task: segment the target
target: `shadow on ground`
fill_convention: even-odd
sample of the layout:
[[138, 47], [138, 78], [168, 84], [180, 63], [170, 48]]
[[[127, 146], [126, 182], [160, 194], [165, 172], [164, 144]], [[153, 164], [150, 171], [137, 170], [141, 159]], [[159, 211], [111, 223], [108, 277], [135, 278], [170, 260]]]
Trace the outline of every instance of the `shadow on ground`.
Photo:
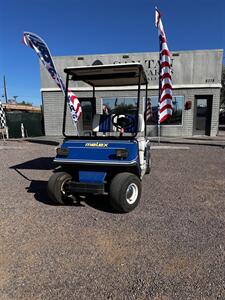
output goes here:
[[28, 169], [35, 170], [50, 170], [54, 169], [53, 158], [54, 157], [41, 157], [39, 158], [38, 158], [16, 165], [10, 167], [11, 169], [20, 170], [24, 170]]
[[60, 144], [60, 142], [56, 141], [49, 140], [43, 139], [37, 139], [31, 138], [33, 139], [26, 139], [27, 142], [40, 144], [56, 146]]
[[[110, 206], [108, 197], [106, 196], [98, 195], [91, 195], [87, 197], [83, 196], [84, 197], [75, 197], [62, 206], [82, 207], [86, 207], [86, 205], [87, 205], [97, 210], [109, 213], [118, 213]], [[29, 187], [27, 187], [27, 192], [29, 193], [33, 193], [36, 200], [47, 205], [57, 206], [58, 204], [54, 203], [49, 197], [47, 191], [47, 181], [37, 180], [31, 180], [30, 183]]]
[[56, 206], [56, 205], [49, 197], [47, 193], [47, 181], [37, 180], [32, 180], [31, 179], [30, 184], [26, 189], [28, 193], [32, 193], [34, 194], [34, 198], [38, 201], [45, 204], [50, 205]]
[[[23, 170], [54, 170], [53, 157], [42, 157], [38, 158], [16, 165], [9, 167], [13, 169], [21, 176], [29, 182], [29, 186], [26, 189], [28, 193], [33, 193], [36, 200], [47, 205], [57, 206], [49, 197], [47, 191], [47, 181], [41, 180], [33, 180], [32, 178], [28, 178], [24, 173], [23, 175]], [[75, 206], [84, 207], [87, 205], [97, 210], [106, 212], [111, 213], [116, 213], [116, 211], [110, 206], [108, 197], [100, 195], [96, 196], [91, 195], [87, 197], [76, 197], [64, 205], [69, 206]]]

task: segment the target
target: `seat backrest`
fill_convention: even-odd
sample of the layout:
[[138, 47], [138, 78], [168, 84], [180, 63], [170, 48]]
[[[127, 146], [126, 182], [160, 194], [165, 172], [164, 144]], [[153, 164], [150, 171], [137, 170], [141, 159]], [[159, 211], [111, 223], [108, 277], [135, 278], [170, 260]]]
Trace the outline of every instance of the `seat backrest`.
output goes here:
[[[114, 126], [112, 124], [112, 117], [115, 115], [105, 115], [95, 114], [93, 119], [92, 128], [93, 132], [104, 132], [102, 133], [108, 132], [112, 132], [112, 131], [116, 132], [119, 130]], [[144, 119], [143, 115], [139, 114], [138, 119], [138, 125], [137, 122], [137, 116], [135, 115], [127, 115], [128, 118], [134, 120], [134, 125], [132, 126], [127, 127], [125, 130], [126, 133], [143, 132], [145, 126]], [[119, 117], [123, 117], [126, 115], [121, 115], [123, 114], [117, 116]]]
[[112, 126], [111, 119], [111, 115], [105, 115], [95, 114], [93, 119], [92, 128], [93, 132], [103, 132], [103, 133], [107, 132], [111, 132]]
[[143, 132], [144, 130], [145, 125], [144, 120], [144, 118], [142, 114], [139, 114], [138, 117], [138, 123], [137, 120], [137, 116], [135, 115], [127, 115], [127, 116], [129, 119], [134, 121], [134, 122], [133, 126], [128, 126], [130, 127], [125, 128], [125, 132], [128, 133]]
[[133, 133], [137, 132], [137, 116], [135, 115], [126, 115], [126, 116], [131, 122], [134, 121], [133, 125], [126, 128], [125, 128], [124, 132], [129, 133]]

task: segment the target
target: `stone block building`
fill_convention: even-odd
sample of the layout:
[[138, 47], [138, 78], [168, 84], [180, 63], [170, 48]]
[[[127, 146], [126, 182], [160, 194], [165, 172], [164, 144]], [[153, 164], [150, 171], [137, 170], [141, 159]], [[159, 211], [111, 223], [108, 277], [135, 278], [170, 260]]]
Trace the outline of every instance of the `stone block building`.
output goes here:
[[[215, 136], [218, 131], [221, 79], [223, 50], [218, 49], [214, 50], [178, 51], [172, 53], [173, 105], [174, 109], [172, 118], [161, 125], [161, 136], [181, 136], [186, 137], [196, 135], [204, 135]], [[157, 113], [158, 91], [158, 52], [147, 52], [145, 53], [100, 54], [96, 55], [72, 56], [57, 56], [53, 58], [57, 70], [63, 79], [65, 80], [64, 68], [76, 66], [86, 66], [102, 64], [115, 64], [137, 62], [141, 63], [144, 67], [149, 82], [148, 89], [148, 95], [151, 100], [152, 110], [152, 116], [148, 123], [147, 132], [149, 136], [157, 136]], [[41, 64], [41, 91], [43, 104], [45, 132], [47, 136], [62, 135], [62, 129], [64, 96], [43, 66]], [[111, 88], [100, 88], [96, 90], [97, 104], [96, 102], [98, 112], [102, 111], [102, 106], [107, 99], [113, 96], [118, 98], [119, 100], [125, 97], [136, 97], [136, 92], [131, 88], [127, 87]], [[92, 95], [92, 87], [82, 82], [74, 82], [74, 85], [70, 87], [82, 102], [82, 99], [86, 99]], [[74, 130], [72, 123], [69, 116], [67, 121], [68, 131], [73, 132]]]

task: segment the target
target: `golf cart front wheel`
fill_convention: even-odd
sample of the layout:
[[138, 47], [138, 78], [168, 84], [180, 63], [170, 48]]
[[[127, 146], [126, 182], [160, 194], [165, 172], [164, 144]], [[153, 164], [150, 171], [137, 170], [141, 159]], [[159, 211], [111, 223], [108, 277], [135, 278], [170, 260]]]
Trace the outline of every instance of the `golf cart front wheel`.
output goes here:
[[140, 200], [141, 194], [141, 183], [139, 178], [135, 175], [131, 173], [120, 173], [115, 176], [112, 180], [110, 187], [109, 193], [110, 197], [110, 202], [113, 208], [118, 211], [121, 212], [129, 212], [133, 210], [138, 204]]
[[58, 173], [54, 173], [50, 178], [48, 182], [48, 194], [51, 200], [57, 204], [66, 204], [70, 202], [70, 197], [69, 199], [70, 193], [70, 192], [68, 188], [70, 182], [72, 178], [71, 175], [65, 172], [56, 172]]

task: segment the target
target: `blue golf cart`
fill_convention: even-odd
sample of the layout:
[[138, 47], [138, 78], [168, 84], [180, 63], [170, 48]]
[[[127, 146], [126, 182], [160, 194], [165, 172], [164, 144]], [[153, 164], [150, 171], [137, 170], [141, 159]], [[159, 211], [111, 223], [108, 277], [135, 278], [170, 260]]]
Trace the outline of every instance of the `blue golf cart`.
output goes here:
[[[147, 101], [147, 94], [148, 82], [142, 65], [137, 63], [129, 63], [131, 64], [103, 65], [80, 67], [69, 67], [64, 70], [66, 74], [66, 91], [64, 108], [63, 127], [64, 140], [61, 147], [57, 148], [57, 154], [54, 160], [57, 168], [48, 181], [48, 194], [53, 201], [59, 204], [64, 204], [76, 198], [83, 197], [91, 197], [97, 201], [97, 195], [107, 195], [106, 200], [109, 199], [111, 206], [119, 212], [131, 212], [140, 202], [142, 188], [141, 183], [144, 175], [150, 173], [150, 143], [146, 136], [146, 116], [145, 112]], [[78, 123], [78, 134], [71, 136], [66, 132], [67, 108], [67, 99], [68, 89], [72, 85], [73, 81], [86, 83], [91, 91], [91, 97], [88, 98], [92, 105], [92, 109], [89, 113], [89, 128], [82, 126], [85, 122], [85, 111], [82, 118]], [[126, 90], [131, 91], [133, 97], [117, 97], [120, 92], [123, 96]], [[102, 96], [103, 90], [106, 95]]]

